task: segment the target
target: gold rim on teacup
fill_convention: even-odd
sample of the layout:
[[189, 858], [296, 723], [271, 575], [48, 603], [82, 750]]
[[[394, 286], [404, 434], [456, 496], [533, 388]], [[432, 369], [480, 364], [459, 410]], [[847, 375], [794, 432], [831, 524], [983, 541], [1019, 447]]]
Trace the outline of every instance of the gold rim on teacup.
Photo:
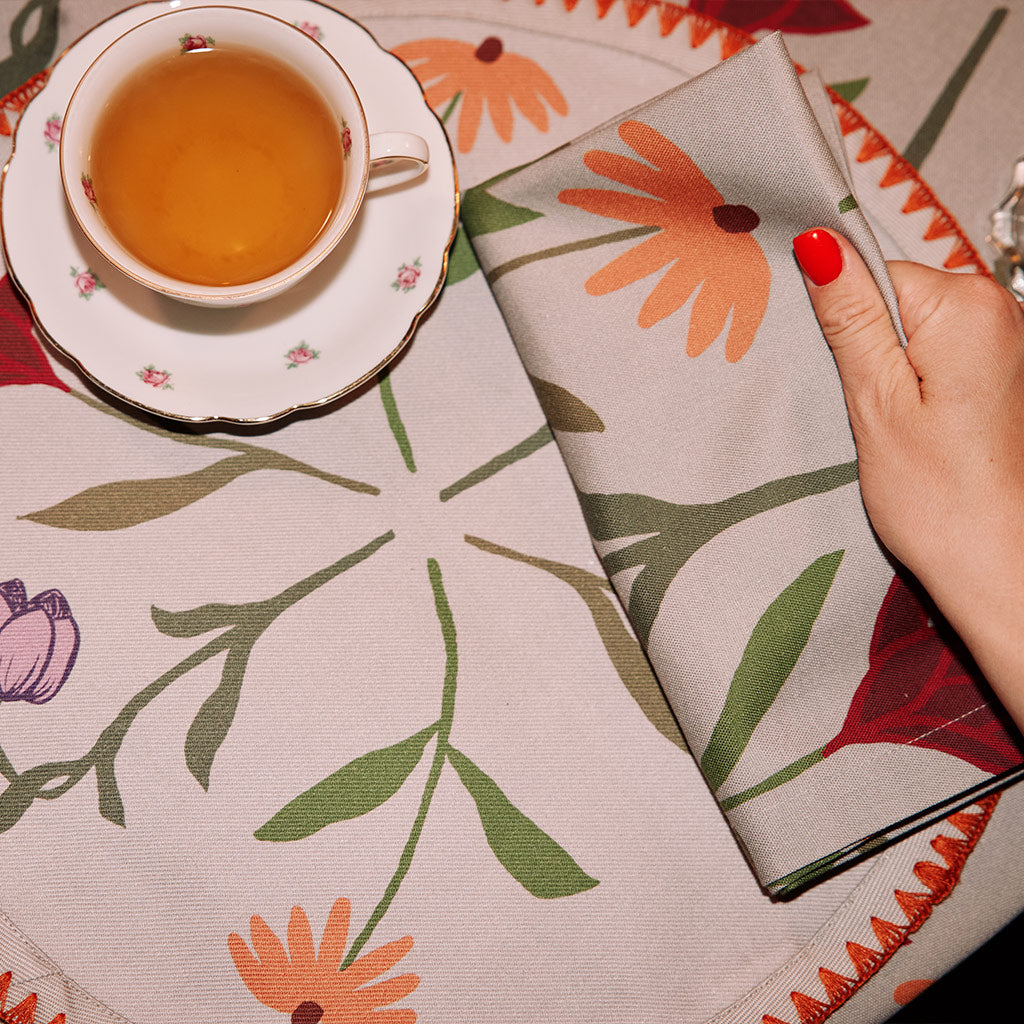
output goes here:
[[[60, 148], [60, 174], [67, 203], [78, 225], [95, 248], [116, 269], [147, 288], [191, 304], [218, 307], [242, 306], [267, 299], [296, 284], [333, 251], [353, 222], [368, 191], [370, 170], [387, 168], [377, 187], [390, 187], [412, 179], [427, 169], [429, 155], [426, 143], [420, 136], [398, 130], [370, 133], [357, 91], [339, 63], [316, 39], [280, 18], [244, 7], [206, 6], [172, 10], [141, 23], [118, 37], [91, 63], [74, 89], [63, 120]], [[136, 69], [159, 56], [185, 50], [199, 39], [232, 44], [263, 52], [289, 65], [317, 89], [334, 115], [345, 152], [345, 168], [339, 197], [332, 215], [308, 249], [287, 267], [267, 277], [237, 285], [200, 285], [156, 271], [127, 250], [108, 228], [97, 203], [89, 168], [89, 155], [96, 126], [106, 100]]]

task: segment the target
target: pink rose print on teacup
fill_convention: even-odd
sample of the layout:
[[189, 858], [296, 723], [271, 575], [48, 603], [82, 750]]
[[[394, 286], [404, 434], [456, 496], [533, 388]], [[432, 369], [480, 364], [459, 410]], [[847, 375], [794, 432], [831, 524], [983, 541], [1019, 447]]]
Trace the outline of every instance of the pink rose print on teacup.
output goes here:
[[182, 35], [178, 40], [182, 53], [195, 50], [214, 48], [215, 44], [213, 37], [198, 35]]
[[61, 130], [62, 126], [62, 116], [58, 113], [54, 113], [49, 117], [45, 123], [43, 132], [44, 142], [49, 152], [53, 152], [60, 141]]
[[70, 269], [71, 275], [74, 279], [74, 285], [80, 298], [90, 299], [97, 290], [103, 290], [105, 286], [88, 267], [82, 271], [73, 265]]
[[171, 375], [167, 370], [157, 370], [154, 364], [149, 364], [142, 369], [136, 372], [136, 376], [144, 383], [151, 386], [155, 389], [162, 390], [169, 390], [173, 389], [173, 385], [169, 383]]
[[292, 23], [299, 29], [317, 41], [321, 41], [323, 37], [322, 31], [318, 25], [307, 21]]
[[89, 202], [94, 206], [96, 205], [96, 198], [92, 180], [88, 174], [83, 173], [80, 178], [84, 194]]
[[319, 358], [320, 354], [319, 350], [314, 350], [307, 346], [305, 342], [300, 342], [297, 346], [288, 351], [285, 355], [287, 362], [286, 369], [291, 369]]
[[404, 293], [413, 289], [416, 285], [421, 273], [421, 264], [420, 259], [418, 256], [411, 265], [407, 263], [402, 264], [398, 269], [396, 279], [391, 283], [391, 287], [397, 291]]
[[23, 701], [40, 704], [51, 700], [65, 683], [74, 665], [78, 651], [80, 635], [66, 599], [59, 590], [51, 589], [38, 594], [29, 600], [23, 583], [19, 578], [0, 583], [0, 702]]
[[346, 160], [349, 156], [352, 143], [350, 128], [346, 120], [342, 118], [342, 135], [343, 157]]

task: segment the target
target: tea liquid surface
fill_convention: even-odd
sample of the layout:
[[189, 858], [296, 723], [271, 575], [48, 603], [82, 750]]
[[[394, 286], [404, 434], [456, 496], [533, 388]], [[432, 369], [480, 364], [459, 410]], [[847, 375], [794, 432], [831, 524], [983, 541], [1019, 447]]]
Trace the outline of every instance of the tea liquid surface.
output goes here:
[[315, 87], [284, 62], [244, 47], [217, 47], [165, 56], [143, 67], [119, 88], [98, 122], [92, 142], [89, 167], [99, 212], [126, 249], [150, 267], [179, 279], [203, 285], [236, 285], [254, 281], [284, 269], [310, 247], [332, 214], [340, 196], [343, 171], [341, 126]]

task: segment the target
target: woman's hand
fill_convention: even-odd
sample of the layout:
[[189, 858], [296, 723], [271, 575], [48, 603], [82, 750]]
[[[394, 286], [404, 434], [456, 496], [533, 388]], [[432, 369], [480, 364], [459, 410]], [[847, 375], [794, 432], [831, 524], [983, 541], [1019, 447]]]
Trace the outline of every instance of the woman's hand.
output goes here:
[[980, 276], [947, 273], [909, 262], [890, 262], [889, 267], [909, 345], [902, 349], [878, 289], [858, 253], [846, 239], [819, 227], [794, 238], [794, 250], [803, 271], [811, 300], [838, 367], [858, 453], [860, 486], [867, 514], [886, 548], [913, 572], [962, 639], [1017, 724], [1024, 729], [1024, 313], [1014, 298], [994, 281]]

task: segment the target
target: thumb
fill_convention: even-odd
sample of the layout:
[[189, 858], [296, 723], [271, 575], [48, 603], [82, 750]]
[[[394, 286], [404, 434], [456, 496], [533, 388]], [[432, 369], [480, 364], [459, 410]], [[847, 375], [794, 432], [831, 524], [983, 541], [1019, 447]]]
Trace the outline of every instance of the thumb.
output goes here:
[[845, 238], [822, 228], [814, 228], [793, 238], [794, 254], [803, 272], [810, 299], [823, 333], [835, 358], [855, 434], [889, 407], [896, 396], [919, 397], [917, 376], [907, 359], [892, 323], [888, 309], [868, 269], [852, 244]]

